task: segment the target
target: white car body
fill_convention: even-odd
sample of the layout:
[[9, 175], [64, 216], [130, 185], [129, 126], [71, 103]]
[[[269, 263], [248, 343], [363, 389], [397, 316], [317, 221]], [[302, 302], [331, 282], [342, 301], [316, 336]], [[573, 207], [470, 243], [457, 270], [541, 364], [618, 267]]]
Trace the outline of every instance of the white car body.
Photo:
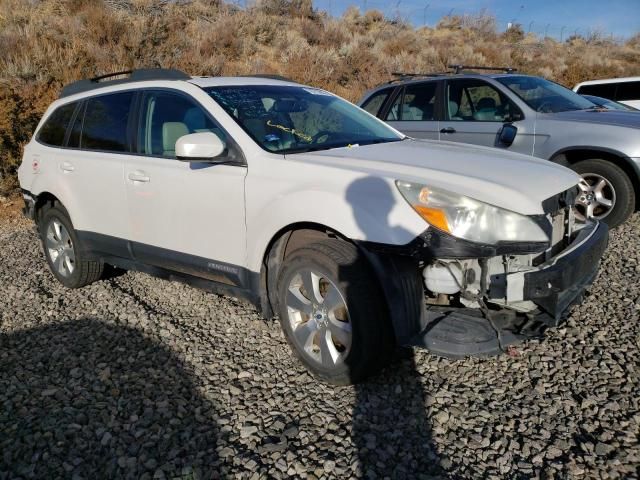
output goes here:
[[[569, 169], [540, 159], [487, 148], [450, 143], [405, 139], [396, 142], [337, 148], [304, 153], [282, 154], [270, 152], [258, 145], [244, 127], [203, 89], [218, 86], [300, 86], [292, 82], [261, 78], [242, 77], [135, 81], [97, 87], [53, 101], [24, 151], [24, 158], [18, 172], [29, 214], [37, 220], [44, 201], [61, 203], [86, 249], [102, 262], [130, 268], [150, 267], [150, 273], [169, 272], [168, 278], [187, 277], [199, 286], [204, 282], [214, 290], [248, 298], [268, 316], [275, 312], [268, 268], [274, 246], [284, 234], [294, 235], [296, 231], [312, 232], [364, 246], [371, 245], [402, 249], [419, 239], [441, 235], [408, 202], [395, 182], [419, 184], [456, 193], [515, 214], [551, 220], [551, 213], [542, 206], [546, 200], [576, 187], [580, 177]], [[50, 147], [38, 141], [39, 131], [53, 112], [67, 104], [115, 92], [144, 92], [150, 89], [164, 89], [188, 96], [208, 112], [240, 148], [245, 164], [200, 164], [146, 155]], [[521, 265], [510, 272], [509, 298], [496, 299], [496, 304], [521, 312], [533, 311], [536, 307], [523, 295], [524, 274], [541, 271], [542, 267], [534, 266], [531, 253], [513, 259]], [[456, 255], [439, 263], [476, 271], [481, 275], [499, 274], [504, 256], [496, 255], [486, 264], [480, 259], [455, 260]], [[591, 232], [570, 244], [564, 255], [583, 247], [598, 234], [606, 239], [606, 228], [595, 222], [582, 227]], [[402, 327], [403, 315], [392, 313], [394, 327], [399, 343], [411, 343], [420, 332]], [[394, 282], [393, 275], [385, 275], [379, 267], [375, 267], [383, 282]], [[392, 304], [394, 285], [382, 286]], [[562, 255], [550, 255], [545, 265], [552, 267]], [[478, 289], [484, 280], [469, 280], [469, 287]], [[468, 301], [470, 308], [480, 308], [476, 301]], [[601, 251], [591, 258], [597, 264]], [[367, 259], [382, 254], [368, 252]], [[580, 281], [580, 290], [591, 280]]]
[[[640, 110], [640, 77], [621, 77], [619, 78], [592, 80], [579, 83], [573, 89], [576, 93], [585, 94], [589, 94], [613, 100]], [[621, 90], [622, 85], [625, 91]]]

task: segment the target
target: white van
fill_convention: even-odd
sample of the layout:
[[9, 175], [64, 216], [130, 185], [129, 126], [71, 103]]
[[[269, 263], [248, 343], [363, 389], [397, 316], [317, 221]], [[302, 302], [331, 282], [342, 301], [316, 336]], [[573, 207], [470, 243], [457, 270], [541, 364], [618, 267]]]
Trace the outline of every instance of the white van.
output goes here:
[[595, 80], [583, 82], [576, 85], [573, 90], [582, 95], [592, 95], [605, 98], [616, 101], [635, 108], [640, 108], [640, 77], [628, 77], [622, 78]]

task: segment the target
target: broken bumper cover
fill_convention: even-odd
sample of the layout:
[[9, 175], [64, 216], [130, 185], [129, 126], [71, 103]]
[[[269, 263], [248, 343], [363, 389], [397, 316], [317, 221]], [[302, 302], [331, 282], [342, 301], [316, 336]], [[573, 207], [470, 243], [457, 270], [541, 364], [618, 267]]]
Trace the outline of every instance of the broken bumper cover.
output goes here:
[[33, 220], [35, 219], [35, 210], [36, 200], [32, 194], [28, 191], [23, 189], [22, 192], [24, 203], [25, 205], [22, 210], [23, 214], [30, 219]]
[[[397, 342], [402, 345], [420, 346], [440, 355], [457, 358], [472, 355], [492, 355], [500, 353], [506, 346], [530, 337], [540, 336], [545, 328], [557, 325], [570, 306], [580, 300], [584, 291], [594, 281], [600, 261], [608, 242], [607, 224], [595, 222], [583, 227], [567, 248], [543, 264], [518, 272], [508, 273], [506, 281], [506, 302], [497, 310], [492, 309], [486, 313], [477, 308], [427, 306], [424, 301], [422, 280], [416, 273], [417, 262], [425, 262], [435, 258], [469, 258], [469, 253], [477, 251], [476, 246], [440, 235], [420, 236], [420, 244], [407, 245], [404, 251], [376, 245], [363, 249], [375, 270], [387, 299]], [[498, 251], [485, 248], [482, 253], [492, 255], [516, 255], [530, 249], [540, 251], [537, 246], [516, 247], [515, 252], [507, 245], [501, 245]], [[529, 313], [522, 313], [509, 308], [509, 302], [520, 302], [529, 300], [539, 308]]]
[[[605, 223], [595, 222], [580, 230], [571, 245], [559, 254], [532, 271], [514, 273], [507, 275], [507, 301], [530, 300], [551, 316], [556, 325], [567, 309], [581, 298], [583, 292], [593, 281], [597, 273], [600, 261], [608, 242], [608, 228]], [[518, 291], [514, 291], [513, 285], [518, 287]]]

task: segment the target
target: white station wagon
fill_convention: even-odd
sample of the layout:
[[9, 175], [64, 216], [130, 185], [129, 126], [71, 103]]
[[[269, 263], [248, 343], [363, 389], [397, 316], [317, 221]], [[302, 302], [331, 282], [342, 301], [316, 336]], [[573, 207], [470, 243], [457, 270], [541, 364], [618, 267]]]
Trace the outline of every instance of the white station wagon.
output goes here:
[[291, 348], [316, 377], [339, 385], [358, 381], [385, 366], [395, 345], [421, 345], [440, 355], [495, 354], [512, 343], [556, 325], [593, 279], [608, 239], [607, 225], [592, 220], [576, 221], [572, 211], [580, 177], [572, 171], [546, 161], [494, 149], [410, 139], [354, 105], [326, 91], [275, 78], [260, 77], [214, 78], [191, 77], [179, 71], [158, 69], [124, 72], [69, 84], [45, 114], [25, 150], [19, 177], [25, 200], [25, 213], [36, 221], [47, 261], [55, 277], [68, 288], [78, 288], [100, 279], [106, 264], [141, 271], [250, 301], [268, 318], [278, 316]]

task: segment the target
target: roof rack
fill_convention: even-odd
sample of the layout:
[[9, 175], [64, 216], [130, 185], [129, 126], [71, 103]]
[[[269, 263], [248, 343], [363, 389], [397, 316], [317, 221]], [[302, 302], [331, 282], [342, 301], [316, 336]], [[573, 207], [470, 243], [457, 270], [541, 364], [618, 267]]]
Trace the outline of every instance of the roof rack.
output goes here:
[[121, 84], [125, 83], [149, 80], [184, 80], [192, 78], [181, 70], [156, 68], [154, 69], [146, 69], [126, 70], [98, 76], [88, 79], [79, 80], [71, 83], [64, 86], [59, 96], [60, 98], [106, 86]]
[[502, 71], [506, 73], [512, 73], [517, 71], [517, 68], [507, 67], [497, 67], [479, 66], [457, 65], [449, 65], [448, 68], [452, 69], [454, 74], [459, 74], [466, 70], [474, 70], [497, 71]]
[[411, 78], [420, 78], [424, 77], [424, 78], [441, 76], [449, 74], [446, 72], [418, 73], [410, 73], [396, 72], [392, 72], [391, 75], [397, 77], [385, 83], [390, 84], [396, 82], [402, 81]]

